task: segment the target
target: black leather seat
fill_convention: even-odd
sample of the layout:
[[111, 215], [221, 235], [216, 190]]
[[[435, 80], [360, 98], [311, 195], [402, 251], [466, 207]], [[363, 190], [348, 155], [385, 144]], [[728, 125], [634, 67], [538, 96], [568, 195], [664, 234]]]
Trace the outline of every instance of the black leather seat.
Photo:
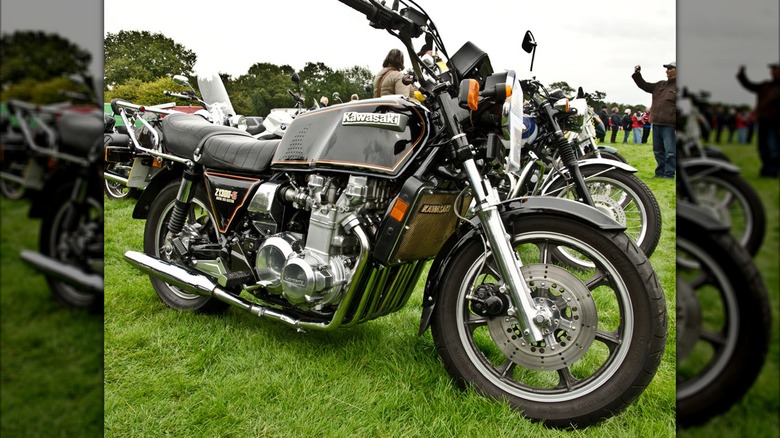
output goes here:
[[169, 151], [179, 156], [194, 159], [194, 152], [200, 149], [200, 158], [197, 162], [204, 166], [210, 168], [243, 172], [259, 172], [267, 170], [280, 140], [273, 140], [263, 141], [257, 140], [248, 133], [232, 127], [214, 125], [200, 116], [185, 114], [173, 114], [164, 118], [162, 122], [162, 131]]
[[65, 112], [56, 121], [57, 130], [60, 137], [60, 146], [63, 151], [73, 153], [79, 156], [83, 156], [100, 141], [101, 135], [104, 131], [104, 120], [101, 112], [84, 113], [76, 112]]

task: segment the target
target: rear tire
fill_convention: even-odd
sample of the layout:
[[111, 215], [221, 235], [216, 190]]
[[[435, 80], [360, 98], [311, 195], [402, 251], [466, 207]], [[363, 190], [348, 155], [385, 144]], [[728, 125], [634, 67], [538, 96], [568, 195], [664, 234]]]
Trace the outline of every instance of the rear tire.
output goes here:
[[[74, 186], [68, 185], [53, 195], [54, 203], [44, 214], [42, 218], [39, 245], [40, 253], [76, 267], [86, 272], [103, 275], [103, 207], [102, 198], [96, 193], [89, 194], [86, 201], [86, 207], [75, 210], [77, 217], [73, 225], [69, 227], [64, 224], [66, 215], [70, 209], [77, 208], [69, 198]], [[47, 282], [54, 297], [58, 302], [68, 307], [88, 310], [98, 313], [103, 311], [103, 295], [82, 291], [61, 281], [48, 277]]]
[[[169, 184], [159, 192], [150, 206], [144, 232], [144, 252], [148, 255], [164, 260], [171, 261], [170, 252], [167, 248], [169, 235], [168, 224], [176, 199], [181, 180], [177, 179]], [[167, 306], [180, 311], [196, 311], [206, 313], [214, 313], [221, 312], [227, 309], [229, 305], [216, 299], [186, 292], [168, 284], [163, 281], [150, 276], [150, 280], [158, 296]], [[214, 226], [214, 219], [209, 210], [209, 203], [204, 190], [200, 184], [196, 190], [191, 204], [186, 223], [193, 223], [197, 221], [204, 225], [204, 232], [209, 236], [213, 243], [216, 243], [217, 230]], [[181, 265], [180, 261], [176, 263]]]

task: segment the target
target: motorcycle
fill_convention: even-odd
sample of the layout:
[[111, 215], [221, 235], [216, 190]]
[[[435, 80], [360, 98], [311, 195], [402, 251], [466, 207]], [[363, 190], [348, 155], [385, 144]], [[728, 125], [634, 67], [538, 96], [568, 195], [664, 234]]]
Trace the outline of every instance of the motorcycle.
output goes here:
[[[450, 57], [431, 18], [412, 1], [404, 1], [404, 9], [360, 0], [340, 0], [369, 18], [371, 25], [397, 36], [407, 49], [418, 79], [427, 67], [431, 80], [419, 84], [426, 103], [396, 95], [362, 100], [296, 116], [281, 139], [261, 141], [244, 132], [213, 125], [196, 116], [172, 113], [160, 122], [167, 151], [180, 158], [155, 176], [137, 203], [132, 217], [146, 220], [143, 251], [126, 251], [125, 259], [147, 275], [163, 303], [177, 310], [220, 312], [231, 305], [302, 331], [329, 331], [353, 326], [397, 311], [405, 305], [430, 260], [419, 333], [429, 328], [445, 368], [462, 387], [473, 387], [486, 396], [504, 400], [529, 418], [557, 427], [584, 426], [611, 417], [629, 405], [650, 383], [663, 353], [667, 328], [663, 291], [644, 253], [623, 233], [624, 227], [587, 204], [551, 197], [525, 197], [501, 200], [493, 186], [485, 152], [501, 142], [504, 119], [511, 150], [494, 150], [508, 158], [519, 156], [522, 115], [522, 86], [513, 71], [494, 73], [487, 54], [469, 42]], [[412, 41], [425, 33], [449, 62], [449, 71], [438, 75], [420, 61]], [[551, 259], [554, 249], [576, 253], [593, 265], [587, 270]], [[475, 215], [466, 216], [473, 198]]]
[[[547, 91], [538, 80], [524, 80], [523, 87], [530, 99], [524, 110], [523, 123], [527, 128], [523, 133], [522, 167], [507, 174], [509, 191], [507, 197], [512, 198], [521, 194], [565, 197], [588, 203], [627, 227], [626, 234], [635, 241], [648, 257], [652, 254], [660, 239], [662, 224], [660, 208], [650, 188], [640, 179], [635, 176], [636, 169], [621, 161], [585, 155], [585, 151], [595, 154], [599, 153], [594, 141], [595, 135], [591, 122], [587, 119], [588, 109], [584, 97], [569, 101], [559, 90]], [[576, 178], [575, 171], [581, 173], [582, 179]]]
[[684, 89], [681, 104], [688, 115], [685, 119], [686, 140], [680, 147], [680, 160], [690, 179], [691, 190], [696, 192], [699, 205], [707, 209], [721, 221], [729, 225], [730, 231], [751, 256], [757, 254], [763, 242], [766, 232], [766, 213], [762, 202], [755, 189], [740, 176], [740, 169], [732, 163], [722, 153], [700, 144], [699, 108], [702, 103], [698, 98]]
[[[87, 112], [73, 110], [62, 105], [42, 106], [19, 101], [9, 101], [32, 153], [31, 162], [47, 161], [49, 170], [32, 186], [39, 189], [28, 195], [31, 199], [29, 217], [41, 219], [38, 251], [23, 250], [19, 256], [45, 275], [52, 294], [60, 303], [68, 307], [89, 309], [98, 312], [102, 311], [103, 281], [103, 213], [100, 192], [102, 143], [100, 135], [104, 130], [105, 119], [100, 111], [94, 110]], [[50, 147], [45, 147], [37, 143], [32, 126], [34, 121], [40, 131], [47, 133]]]
[[[686, 166], [678, 163], [677, 244], [677, 419], [679, 426], [688, 427], [701, 424], [724, 412], [740, 400], [755, 382], [765, 361], [771, 334], [771, 308], [767, 291], [760, 274], [747, 251], [729, 231], [729, 224], [723, 222], [707, 208], [702, 207]], [[682, 149], [689, 139], [685, 132], [678, 132], [678, 150]], [[689, 113], [682, 98], [679, 113]]]

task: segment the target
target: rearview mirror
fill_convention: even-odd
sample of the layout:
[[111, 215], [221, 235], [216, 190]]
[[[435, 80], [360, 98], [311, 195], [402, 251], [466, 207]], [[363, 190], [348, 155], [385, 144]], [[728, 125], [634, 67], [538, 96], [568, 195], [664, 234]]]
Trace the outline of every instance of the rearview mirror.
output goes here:
[[536, 46], [537, 44], [533, 35], [530, 30], [525, 33], [525, 34], [524, 38], [522, 42], [522, 49], [527, 53], [531, 53]]
[[174, 75], [173, 78], [173, 80], [181, 85], [189, 85], [189, 81], [187, 77], [182, 75]]
[[297, 72], [291, 75], [291, 78], [292, 82], [297, 83], [295, 84], [299, 83], [300, 80], [298, 75]]

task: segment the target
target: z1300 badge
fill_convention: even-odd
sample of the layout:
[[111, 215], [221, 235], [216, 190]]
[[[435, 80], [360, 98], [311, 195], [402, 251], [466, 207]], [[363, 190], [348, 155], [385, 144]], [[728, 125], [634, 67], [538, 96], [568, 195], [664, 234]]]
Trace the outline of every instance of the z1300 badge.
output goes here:
[[237, 192], [219, 188], [216, 188], [214, 195], [216, 200], [229, 203], [234, 203], [237, 198]]
[[365, 126], [381, 128], [396, 131], [404, 131], [407, 124], [408, 116], [395, 113], [363, 113], [350, 111], [343, 114], [342, 125], [347, 126]]

